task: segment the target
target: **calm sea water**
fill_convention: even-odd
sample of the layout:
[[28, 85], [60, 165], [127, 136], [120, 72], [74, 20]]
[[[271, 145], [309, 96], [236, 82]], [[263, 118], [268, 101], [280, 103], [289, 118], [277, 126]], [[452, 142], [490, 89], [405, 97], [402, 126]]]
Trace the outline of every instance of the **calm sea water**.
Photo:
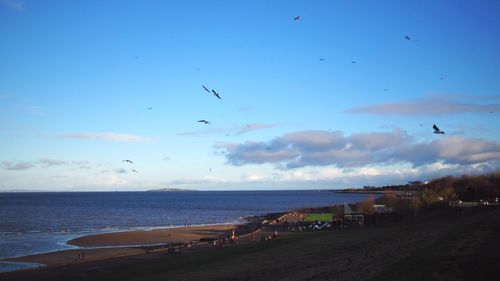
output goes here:
[[[213, 191], [211, 192], [120, 192], [50, 193], [0, 193], [0, 259], [72, 248], [64, 242], [82, 235], [136, 229], [146, 229], [175, 226], [237, 222], [242, 221], [242, 217], [307, 207], [315, 207], [361, 201], [367, 196], [360, 194], [344, 194], [327, 191]], [[0, 272], [34, 265], [5, 263], [0, 261]]]

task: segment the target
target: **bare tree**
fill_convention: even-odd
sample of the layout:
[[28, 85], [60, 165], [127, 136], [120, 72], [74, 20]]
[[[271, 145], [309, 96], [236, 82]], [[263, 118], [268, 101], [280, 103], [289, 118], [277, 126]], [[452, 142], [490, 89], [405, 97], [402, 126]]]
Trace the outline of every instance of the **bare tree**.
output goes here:
[[367, 199], [361, 202], [360, 202], [358, 206], [363, 213], [369, 220], [365, 220], [365, 221], [369, 221], [373, 224], [375, 224], [375, 211], [376, 213], [375, 206], [375, 199], [373, 195], [371, 193], [367, 198]]

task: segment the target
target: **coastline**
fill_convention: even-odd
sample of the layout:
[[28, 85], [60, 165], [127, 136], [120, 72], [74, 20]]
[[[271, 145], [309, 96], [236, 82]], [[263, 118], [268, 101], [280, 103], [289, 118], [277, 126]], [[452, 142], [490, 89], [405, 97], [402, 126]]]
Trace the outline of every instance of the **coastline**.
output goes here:
[[[237, 236], [247, 236], [250, 232], [255, 231], [272, 221], [284, 215], [297, 212], [306, 213], [316, 211], [321, 212], [329, 208], [342, 208], [342, 203], [320, 207], [300, 208], [279, 212], [268, 213], [243, 217], [241, 222], [234, 221], [229, 223], [202, 224], [186, 226], [170, 226], [133, 229], [80, 235], [68, 240], [63, 243], [75, 248], [50, 251], [0, 259], [0, 262], [10, 262], [32, 264], [32, 268], [21, 268], [15, 271], [35, 270], [40, 267], [57, 267], [86, 262], [107, 260], [120, 257], [143, 255], [152, 252], [165, 252], [168, 245], [173, 245], [192, 242], [194, 245], [203, 247], [209, 241], [216, 239], [218, 235], [226, 236], [231, 234], [234, 228]], [[77, 256], [85, 251], [85, 260], [81, 260]], [[0, 273], [10, 271], [0, 271]], [[189, 249], [193, 251], [198, 249]]]
[[397, 193], [401, 191], [386, 190], [388, 191], [373, 191], [355, 190], [334, 190], [333, 192], [337, 193], [346, 194], [373, 194], [382, 195], [384, 194]]
[[[155, 228], [147, 230], [130, 230], [84, 235], [66, 241], [65, 244], [76, 247], [71, 249], [59, 250], [9, 258], [1, 259], [0, 262], [11, 263], [25, 264], [26, 268], [15, 269], [14, 271], [18, 271], [33, 270], [37, 268], [69, 265], [93, 261], [97, 261], [128, 256], [141, 255], [152, 252], [161, 252], [167, 250], [168, 245], [176, 245], [192, 243], [197, 246], [204, 244], [214, 240], [219, 236], [226, 236], [232, 234], [233, 229], [238, 236], [244, 236], [257, 229], [261, 222], [270, 216], [274, 216], [277, 214], [268, 214], [261, 216], [251, 216], [245, 222], [239, 223], [224, 223], [188, 226], [179, 226]], [[85, 259], [81, 258], [82, 253], [85, 253]]]
[[[498, 272], [494, 264], [500, 245], [496, 235], [500, 225], [500, 209], [493, 207], [470, 208], [461, 213], [449, 206], [437, 206], [422, 212], [417, 218], [410, 213], [402, 217], [387, 218], [376, 226], [333, 229], [325, 231], [307, 231], [291, 232], [272, 223], [266, 224], [258, 231], [257, 237], [274, 232], [273, 228], [281, 232], [277, 238], [264, 241], [253, 241], [243, 234], [235, 244], [226, 244], [222, 247], [215, 247], [207, 241], [190, 248], [182, 248], [182, 254], [170, 254], [164, 247], [148, 252], [144, 249], [126, 249], [107, 258], [97, 259], [104, 252], [86, 252], [85, 260], [33, 269], [1, 273], [0, 280], [19, 281], [29, 280], [48, 281], [87, 280], [104, 281], [168, 280], [234, 280], [331, 280], [331, 276], [338, 280], [398, 280], [411, 281], [432, 279], [441, 280], [495, 280]], [[401, 276], [401, 270], [414, 273]], [[103, 251], [101, 248], [89, 251]], [[92, 255], [95, 259], [86, 259]]]

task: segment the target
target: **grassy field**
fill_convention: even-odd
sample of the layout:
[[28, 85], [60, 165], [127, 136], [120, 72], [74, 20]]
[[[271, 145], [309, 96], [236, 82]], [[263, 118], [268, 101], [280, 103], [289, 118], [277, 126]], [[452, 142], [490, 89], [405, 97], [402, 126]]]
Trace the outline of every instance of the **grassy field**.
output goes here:
[[421, 212], [417, 218], [409, 217], [403, 218], [398, 222], [382, 226], [319, 232], [300, 232], [282, 236], [274, 240], [219, 249], [208, 248], [202, 252], [175, 256], [157, 255], [150, 255], [92, 263], [85, 265], [50, 268], [25, 273], [0, 275], [0, 280], [97, 280], [131, 280], [264, 280], [378, 280], [382, 281], [395, 280], [407, 281], [436, 280], [497, 280], [500, 273], [500, 241], [497, 236], [500, 231], [500, 208], [471, 208], [460, 214], [457, 209], [447, 208], [425, 213]]
[[309, 214], [304, 220], [304, 222], [313, 222], [317, 221], [330, 222], [332, 218], [335, 215], [332, 213], [311, 213], [313, 214]]

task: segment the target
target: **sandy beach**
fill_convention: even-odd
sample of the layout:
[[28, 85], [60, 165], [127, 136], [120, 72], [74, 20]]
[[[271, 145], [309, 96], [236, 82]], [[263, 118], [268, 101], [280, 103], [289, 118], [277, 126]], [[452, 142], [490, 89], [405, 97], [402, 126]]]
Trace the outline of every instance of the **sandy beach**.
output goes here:
[[219, 236], [226, 236], [232, 234], [233, 230], [240, 235], [244, 236], [249, 230], [248, 225], [223, 224], [221, 225], [195, 226], [137, 231], [127, 231], [84, 236], [73, 239], [67, 242], [68, 244], [80, 247], [79, 249], [73, 249], [32, 255], [9, 259], [6, 261], [23, 262], [32, 262], [42, 264], [48, 266], [57, 266], [94, 261], [126, 256], [139, 255], [152, 252], [167, 251], [165, 246], [169, 244], [187, 243], [191, 242], [199, 248], [200, 244], [206, 243], [210, 240], [215, 239]]
[[226, 224], [222, 225], [197, 226], [159, 229], [139, 231], [130, 231], [110, 233], [85, 236], [74, 239], [67, 242], [68, 244], [83, 247], [116, 246], [159, 244], [173, 243], [177, 242], [186, 243], [197, 241], [203, 238], [213, 238], [219, 235], [225, 234], [236, 228], [237, 226], [233, 224]]

